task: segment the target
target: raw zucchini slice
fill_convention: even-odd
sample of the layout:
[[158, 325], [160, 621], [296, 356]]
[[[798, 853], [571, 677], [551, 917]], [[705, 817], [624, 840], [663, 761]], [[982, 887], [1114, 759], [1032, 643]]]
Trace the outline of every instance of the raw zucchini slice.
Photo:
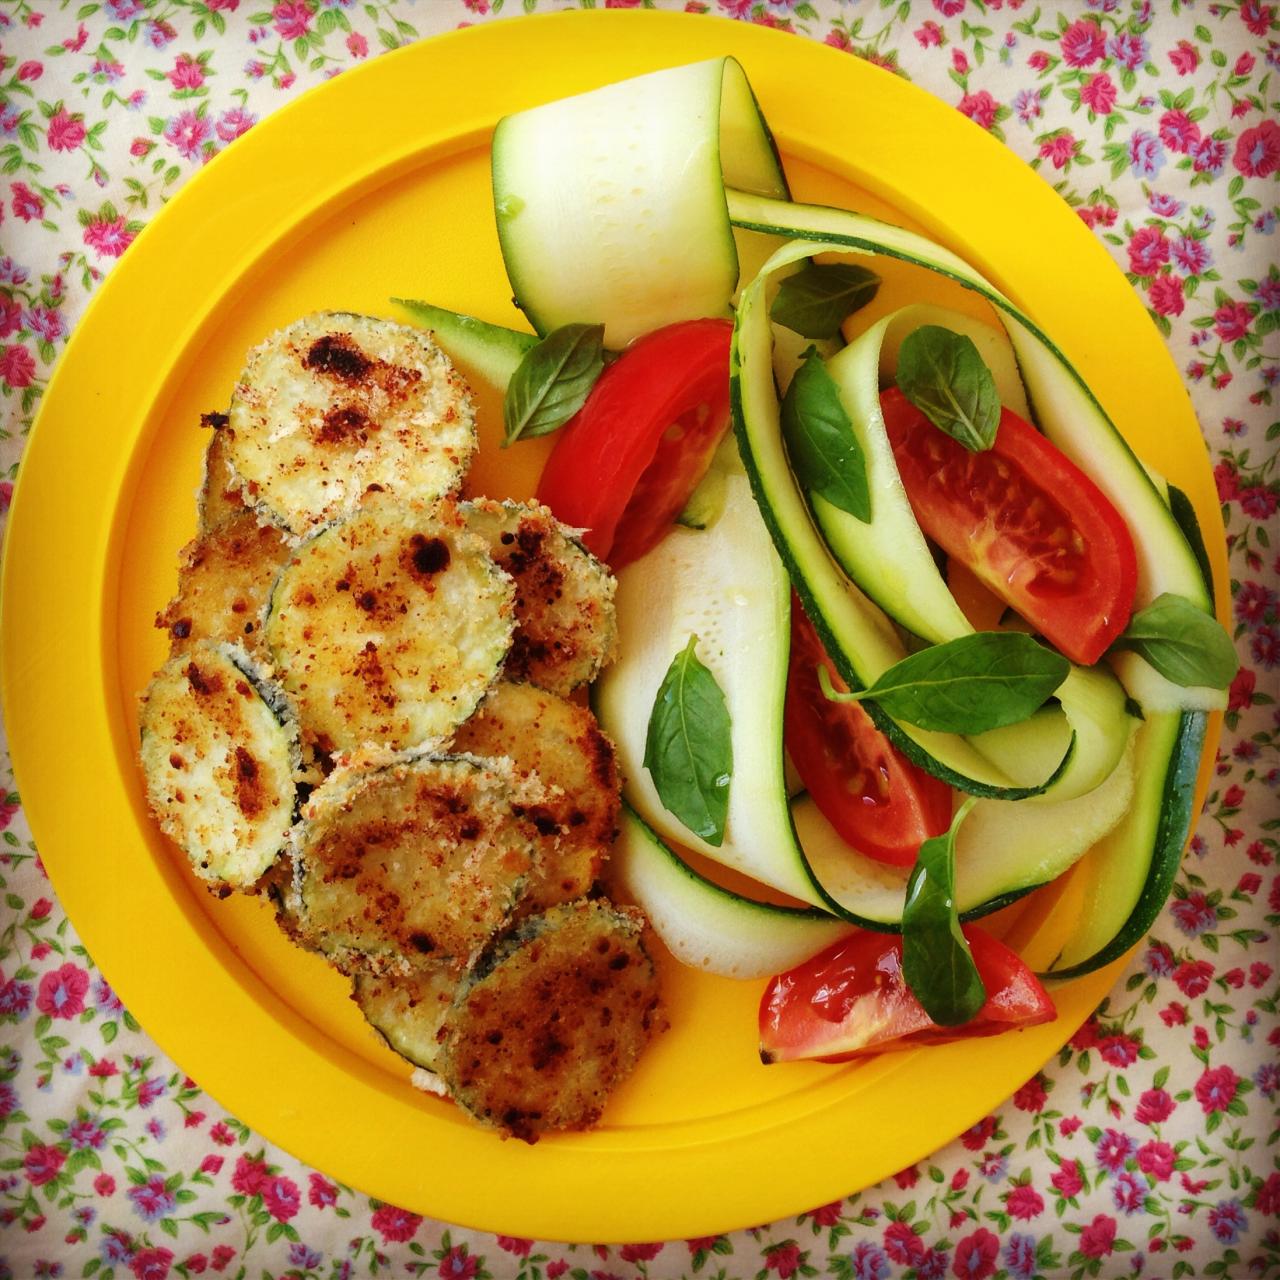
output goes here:
[[971, 337], [996, 378], [1002, 404], [1025, 403], [1013, 351], [1002, 333], [961, 314], [931, 306], [911, 306], [884, 317], [827, 362], [827, 371], [838, 387], [841, 400], [865, 457], [871, 510], [871, 522], [864, 523], [816, 494], [808, 494], [809, 507], [826, 543], [843, 568], [877, 605], [913, 634], [936, 643], [973, 631], [940, 576], [901, 481], [880, 410], [879, 391], [896, 369], [896, 354], [904, 337], [922, 325], [936, 325]]
[[475, 714], [460, 727], [452, 749], [480, 757], [500, 757], [510, 761], [517, 777], [544, 793], [544, 799], [523, 808], [521, 815], [529, 825], [536, 857], [520, 912], [535, 912], [585, 895], [598, 877], [616, 834], [620, 802], [620, 780], [613, 748], [588, 708], [530, 685], [503, 681], [494, 686]]
[[565, 694], [595, 678], [603, 666], [613, 658], [616, 645], [615, 580], [607, 566], [593, 556], [547, 508], [538, 504], [477, 499], [460, 504], [467, 526], [483, 539], [493, 560], [515, 583], [515, 630], [504, 670], [510, 680], [529, 682], [554, 693]]
[[785, 197], [788, 191], [777, 152], [741, 66], [727, 57], [651, 73], [501, 119], [491, 144], [494, 203], [503, 258], [517, 303], [540, 334], [570, 322], [604, 322], [607, 347], [619, 350], [636, 337], [676, 321], [726, 314], [739, 282], [739, 253], [725, 203], [724, 185]]
[[431, 331], [432, 336], [450, 358], [480, 377], [497, 391], [504, 393], [511, 377], [530, 348], [538, 342], [538, 336], [489, 323], [466, 314], [452, 311], [423, 302], [396, 298], [391, 300], [411, 314], [416, 323]]
[[849, 924], [817, 909], [780, 906], [748, 899], [706, 879], [687, 864], [628, 806], [624, 808], [621, 833], [613, 861], [613, 877], [626, 895], [644, 910], [655, 932], [676, 959], [694, 969], [734, 979], [755, 979], [782, 972], [811, 957], [850, 932]]
[[242, 508], [188, 544], [182, 551], [177, 595], [156, 618], [156, 626], [169, 631], [171, 655], [184, 652], [203, 639], [243, 645], [255, 658], [267, 658], [262, 642], [262, 627], [274, 583], [291, 553], [282, 531], [274, 526], [260, 524], [255, 514]]
[[[1036, 423], [1047, 436], [1100, 486], [1129, 525], [1138, 555], [1139, 579], [1135, 610], [1144, 607], [1165, 591], [1180, 594], [1211, 614], [1212, 605], [1194, 553], [1159, 490], [1072, 365], [1039, 327], [999, 290], [954, 253], [916, 234], [849, 211], [791, 203], [731, 190], [726, 194], [734, 226], [763, 233], [799, 238], [775, 264], [827, 250], [896, 257], [945, 276], [978, 293], [993, 305], [1013, 345]], [[1116, 654], [1114, 666], [1127, 692], [1148, 710], [1225, 706], [1225, 690], [1187, 690], [1168, 681], [1134, 653]]]
[[211, 884], [250, 889], [270, 867], [284, 845], [296, 811], [295, 774], [300, 765], [297, 728], [279, 697], [273, 695], [245, 651], [204, 641], [171, 658], [154, 676], [140, 703], [141, 757], [150, 808], [162, 830], [186, 853], [197, 876]]
[[631, 1071], [653, 1033], [662, 1027], [657, 976], [641, 940], [643, 918], [599, 900], [561, 906], [529, 919], [482, 958], [463, 983], [450, 1012], [439, 1071], [457, 1102], [482, 1122], [531, 1143], [548, 1130], [583, 1130], [597, 1122], [612, 1091]]
[[[849, 687], [866, 686], [905, 652], [896, 635], [884, 636], [885, 616], [869, 596], [883, 601], [899, 624], [936, 644], [973, 632], [948, 590], [914, 518], [894, 462], [878, 407], [880, 349], [887, 336], [898, 343], [913, 319], [892, 314], [832, 360], [834, 373], [868, 464], [872, 511], [869, 525], [802, 491], [790, 471], [778, 425], [778, 403], [770, 370], [768, 332], [762, 301], [769, 276], [822, 246], [798, 240], [776, 252], [742, 296], [734, 343], [737, 364], [735, 421], [747, 466], [804, 605]], [[899, 726], [873, 706], [875, 720], [905, 753], [961, 790], [1007, 798], [1069, 799], [1097, 787], [1117, 765], [1130, 733], [1123, 688], [1106, 670], [1074, 668], [1056, 694], [1062, 712], [1046, 709], [1023, 724], [967, 739]], [[997, 362], [1006, 386], [1012, 377], [1007, 354]], [[852, 577], [851, 584], [830, 560], [832, 553]]]
[[399, 749], [443, 743], [472, 712], [495, 679], [512, 640], [514, 592], [510, 579], [493, 564], [481, 540], [469, 532], [456, 508], [444, 503], [427, 512], [381, 500], [301, 545], [275, 585], [265, 635], [283, 684], [296, 701], [305, 740], [327, 753], [350, 751], [369, 743]]
[[353, 980], [352, 998], [368, 1022], [382, 1037], [391, 1049], [419, 1068], [433, 1072], [438, 1060], [446, 1016], [458, 987], [460, 970], [451, 963], [417, 965], [407, 973], [376, 973], [366, 970], [357, 970]]
[[380, 972], [406, 972], [425, 957], [466, 961], [507, 921], [524, 889], [533, 859], [523, 823], [515, 816], [512, 805], [526, 798], [509, 766], [462, 756], [409, 755], [376, 769], [339, 768], [310, 797], [293, 843], [298, 928], [308, 943], [342, 968], [367, 967]]
[[[789, 650], [790, 586], [744, 474], [726, 474], [723, 512], [704, 532], [676, 527], [655, 549], [619, 574], [618, 607], [620, 647], [627, 660], [607, 669], [593, 688], [593, 702], [602, 726], [617, 746], [627, 800], [648, 825], [665, 840], [685, 846], [804, 902], [821, 906], [824, 897], [812, 881], [795, 840], [788, 807], [783, 755], [783, 711]], [[690, 636], [697, 636], [697, 657], [712, 673], [724, 695], [732, 728], [733, 767], [723, 843], [715, 847], [693, 835], [663, 804], [644, 764], [647, 727], [657, 693], [673, 658], [687, 647]]]
[[[1063, 873], [1120, 823], [1135, 799], [1135, 766], [1130, 750], [1103, 783], [1083, 797], [1034, 804], [986, 799], [978, 801], [960, 828], [956, 845], [956, 908], [967, 919], [980, 917]], [[910, 868], [892, 867], [861, 855], [840, 838], [808, 795], [795, 801], [793, 815], [804, 853], [814, 874], [849, 919], [869, 928], [899, 931]]]
[[1137, 734], [1138, 791], [1122, 822], [1083, 859], [1073, 874], [1083, 881], [1079, 925], [1049, 971], [1051, 976], [1066, 978], [1085, 974], [1120, 957], [1147, 934], [1168, 899], [1192, 824], [1195, 786], [1205, 736], [1205, 712], [1150, 712]]
[[[902, 627], [935, 644], [973, 633], [973, 629], [955, 602], [919, 528], [902, 485], [880, 411], [879, 388], [896, 370], [897, 352], [904, 338], [923, 324], [936, 324], [971, 338], [991, 370], [1003, 404], [1025, 415], [1027, 406], [1013, 351], [1002, 333], [961, 314], [935, 307], [913, 306], [886, 316], [828, 364], [867, 459], [872, 498], [872, 521], [867, 525], [812, 494], [808, 501], [829, 548], [854, 580]], [[1132, 728], [1125, 709], [1123, 689], [1106, 670], [1074, 668], [1056, 695], [1061, 709], [1044, 709], [1028, 722], [969, 739], [979, 752], [1013, 778], [1024, 776], [1022, 770], [1051, 770], [1074, 733], [1076, 748], [1068, 765], [1037, 800], [1066, 800], [1094, 789], [1111, 773], [1125, 748]]]
[[337, 313], [316, 313], [294, 323], [252, 350], [231, 398], [225, 454], [247, 500], [265, 509], [275, 521], [298, 534], [351, 511], [370, 488], [425, 502], [456, 491], [476, 446], [474, 411], [467, 386], [440, 348], [421, 330], [380, 319]]

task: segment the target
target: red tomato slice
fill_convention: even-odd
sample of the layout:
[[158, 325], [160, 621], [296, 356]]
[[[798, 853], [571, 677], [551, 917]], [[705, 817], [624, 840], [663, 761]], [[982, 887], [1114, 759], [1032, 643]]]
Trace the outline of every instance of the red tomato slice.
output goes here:
[[866, 711], [858, 704], [834, 702], [823, 695], [817, 672], [824, 665], [836, 689], [845, 688], [817, 633], [793, 595], [791, 651], [784, 717], [784, 738], [791, 760], [819, 809], [846, 842], [871, 858], [894, 865], [911, 866], [924, 839], [946, 832], [953, 816], [951, 789], [904, 757], [879, 731]]
[[908, 498], [925, 534], [963, 564], [1065, 655], [1083, 666], [1095, 663], [1126, 626], [1132, 611], [1137, 580], [1137, 558], [1127, 525], [1097, 485], [1038, 431], [1009, 411], [1003, 409], [993, 448], [974, 454], [933, 425], [896, 387], [880, 397], [885, 423]]
[[760, 1054], [765, 1063], [802, 1059], [836, 1062], [903, 1044], [937, 1043], [996, 1034], [1016, 1026], [1030, 1026], [1053, 1020], [1057, 1013], [1044, 987], [1016, 953], [974, 926], [963, 928], [988, 997], [974, 1019], [960, 1027], [942, 1027], [932, 1022], [903, 979], [901, 936], [859, 931], [803, 964], [770, 980], [759, 1010]]
[[600, 376], [582, 409], [562, 428], [540, 479], [537, 495], [566, 525], [585, 529], [584, 544], [616, 570], [643, 555], [662, 539], [706, 471], [729, 422], [729, 348], [733, 325], [721, 319], [702, 319], [668, 326], [636, 341]]

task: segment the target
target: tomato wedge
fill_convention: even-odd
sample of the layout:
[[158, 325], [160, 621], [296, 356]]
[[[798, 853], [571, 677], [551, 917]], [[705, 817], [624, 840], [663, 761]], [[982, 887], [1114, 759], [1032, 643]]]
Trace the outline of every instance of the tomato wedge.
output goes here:
[[784, 740], [794, 766], [819, 809], [845, 842], [873, 859], [894, 865], [911, 866], [924, 839], [944, 833], [950, 825], [953, 805], [950, 788], [905, 758], [883, 735], [860, 704], [834, 702], [823, 695], [817, 669], [824, 665], [836, 689], [845, 688], [817, 633], [793, 595], [791, 649], [784, 716]]
[[803, 1059], [837, 1062], [904, 1044], [938, 1043], [997, 1034], [1016, 1026], [1029, 1026], [1053, 1020], [1057, 1013], [1044, 987], [1017, 954], [977, 927], [962, 927], [988, 995], [974, 1019], [960, 1027], [942, 1027], [932, 1022], [902, 977], [902, 937], [860, 930], [800, 966], [769, 980], [759, 1009], [760, 1055], [765, 1063]]
[[925, 534], [969, 569], [1061, 652], [1082, 666], [1095, 663], [1126, 626], [1132, 611], [1137, 580], [1137, 559], [1131, 535], [1121, 516], [1094, 482], [1038, 431], [1007, 409], [1002, 412], [993, 448], [974, 454], [935, 426], [895, 387], [880, 396], [884, 420], [909, 501]]
[[733, 325], [724, 319], [703, 319], [675, 324], [638, 339], [600, 376], [582, 408], [561, 430], [540, 479], [537, 495], [565, 524], [586, 530], [583, 543], [616, 570], [643, 555], [661, 540], [705, 473], [729, 422], [729, 348]]

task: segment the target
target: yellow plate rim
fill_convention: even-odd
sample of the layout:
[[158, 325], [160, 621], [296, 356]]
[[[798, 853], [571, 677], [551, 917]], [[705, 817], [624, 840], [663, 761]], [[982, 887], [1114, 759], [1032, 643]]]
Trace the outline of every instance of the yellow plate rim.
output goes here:
[[[1132, 368], [1150, 368], [1144, 407], [1175, 433], [1200, 435], [1176, 369], [1141, 304], [1103, 248], [1068, 207], [1016, 156], [944, 104], [885, 71], [814, 42], [706, 16], [617, 11], [556, 13], [472, 28], [414, 45], [352, 71], [282, 107], [204, 169], [157, 215], [100, 288], [64, 351], [29, 441], [9, 518], [2, 587], [3, 697], [20, 793], [59, 896], [91, 954], [151, 1035], [227, 1109], [287, 1151], [380, 1199], [467, 1226], [547, 1239], [617, 1241], [698, 1236], [786, 1216], [862, 1188], [927, 1155], [1002, 1101], [1050, 1057], [1110, 989], [1124, 962], [1058, 988], [1059, 1020], [1010, 1038], [907, 1053], [833, 1075], [752, 1115], [545, 1139], [534, 1148], [503, 1142], [458, 1120], [417, 1122], [434, 1144], [419, 1161], [406, 1158], [405, 1106], [367, 1064], [334, 1045], [284, 1005], [235, 956], [211, 947], [212, 933], [175, 870], [143, 855], [136, 778], [123, 776], [132, 717], [111, 688], [119, 544], [134, 464], [132, 442], [92, 431], [104, 415], [140, 423], [178, 365], [198, 351], [201, 322], [255, 263], [332, 205], [421, 162], [446, 156], [485, 138], [500, 115], [645, 70], [730, 53], [743, 62], [785, 151], [829, 163], [853, 120], [860, 151], [843, 169], [958, 250], [1038, 317], [1122, 424], [1133, 417]], [[1220, 599], [1227, 579], [1224, 540], [1209, 467], [1198, 459], [1188, 492], [1205, 529]], [[841, 1109], [866, 1088], [882, 1092], [883, 1131], [850, 1133]], [[1105, 290], [1109, 326], [1104, 347], [1078, 312], [1087, 281]], [[78, 792], [66, 796], [67, 726], [73, 726]], [[1108, 372], [1118, 333], [1132, 354], [1122, 373]], [[353, 1099], [352, 1115], [333, 1114], [335, 1090]], [[171, 298], [174, 263], [182, 263], [183, 296]], [[981, 171], [983, 206], [964, 198]], [[240, 1029], [241, 1047], [215, 1033], [224, 1025]], [[245, 1071], [244, 1043], [267, 1070]], [[936, 1089], [939, 1069], [955, 1072], [954, 1087]], [[823, 86], [822, 110], [807, 108], [815, 84]], [[929, 154], [927, 180], [909, 157]], [[192, 254], [199, 240], [218, 245], [218, 253]], [[332, 141], [358, 140], [356, 159]], [[112, 335], [128, 331], [132, 342], [120, 351]], [[1216, 718], [1205, 751], [1213, 760]]]

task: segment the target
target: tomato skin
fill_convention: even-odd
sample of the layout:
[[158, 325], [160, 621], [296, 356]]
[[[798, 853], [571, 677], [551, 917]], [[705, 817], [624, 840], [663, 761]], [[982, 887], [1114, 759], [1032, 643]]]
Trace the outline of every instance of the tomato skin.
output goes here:
[[824, 665], [836, 689], [845, 688], [817, 633], [793, 595], [791, 650], [784, 716], [784, 739], [792, 762], [819, 809], [845, 842], [869, 857], [892, 865], [911, 866], [923, 841], [949, 830], [953, 806], [951, 789], [904, 757], [878, 730], [867, 713], [859, 704], [835, 702], [825, 697], [819, 683], [817, 668]]
[[993, 448], [974, 454], [933, 425], [896, 387], [880, 396], [885, 424], [907, 495], [924, 533], [969, 569], [1073, 662], [1092, 666], [1124, 629], [1132, 612], [1137, 581], [1137, 558], [1131, 534], [1121, 516], [1095, 483], [1045, 437], [1008, 409], [1002, 411]]
[[566, 525], [587, 530], [582, 540], [589, 549], [617, 570], [649, 551], [666, 533], [706, 471], [729, 422], [729, 349], [733, 324], [718, 318], [677, 323], [640, 338], [601, 374], [583, 407], [561, 430], [538, 484], [537, 496]]
[[997, 1034], [1016, 1026], [1030, 1026], [1053, 1020], [1057, 1013], [1044, 987], [1017, 954], [975, 926], [962, 927], [988, 995], [974, 1019], [960, 1027], [942, 1027], [932, 1022], [902, 977], [902, 937], [859, 930], [798, 967], [771, 979], [762, 998], [759, 1014], [761, 1057], [765, 1063], [804, 1059], [837, 1062], [903, 1045], [933, 1044]]

